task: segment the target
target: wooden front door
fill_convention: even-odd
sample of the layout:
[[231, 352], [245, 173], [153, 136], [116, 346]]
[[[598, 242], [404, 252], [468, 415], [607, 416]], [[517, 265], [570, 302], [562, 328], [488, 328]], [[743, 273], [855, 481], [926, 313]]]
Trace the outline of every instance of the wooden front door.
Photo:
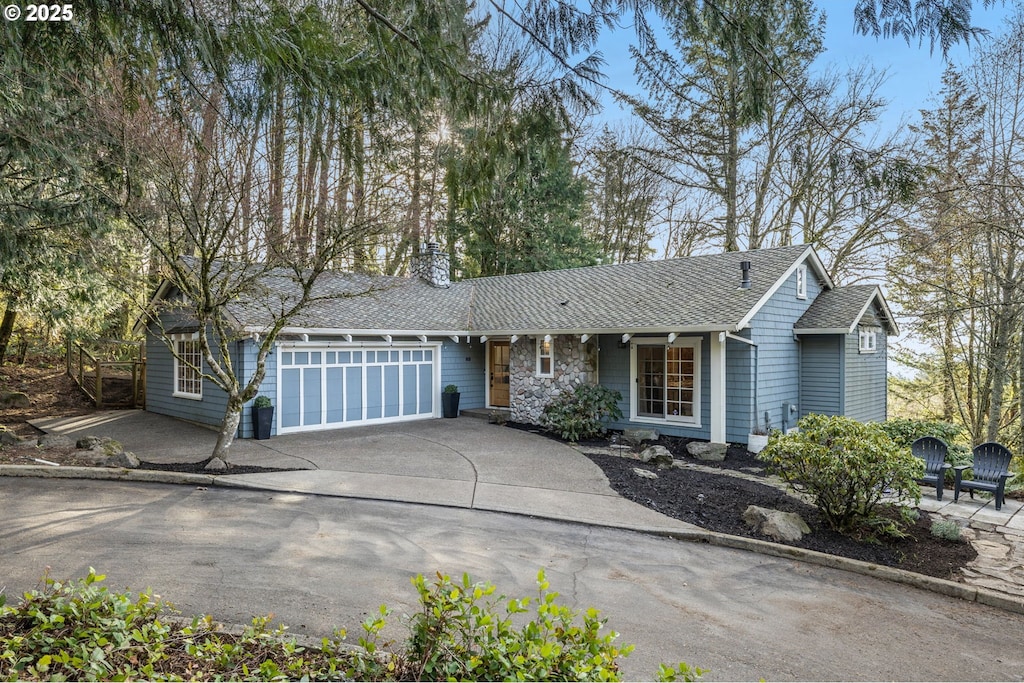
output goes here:
[[510, 393], [509, 365], [510, 345], [509, 341], [490, 341], [490, 364], [489, 371], [490, 403], [491, 407], [509, 407]]

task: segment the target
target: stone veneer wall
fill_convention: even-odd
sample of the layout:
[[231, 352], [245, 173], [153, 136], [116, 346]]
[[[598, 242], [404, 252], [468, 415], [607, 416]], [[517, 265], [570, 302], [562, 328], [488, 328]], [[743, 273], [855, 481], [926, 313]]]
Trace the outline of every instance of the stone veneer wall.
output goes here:
[[510, 346], [510, 392], [511, 420], [519, 422], [537, 424], [543, 409], [552, 398], [567, 390], [571, 391], [579, 384], [595, 384], [597, 365], [597, 338], [591, 339], [585, 344], [581, 344], [579, 335], [555, 335], [552, 340], [554, 377], [537, 377], [536, 372], [536, 348], [539, 340], [535, 338], [520, 338]]

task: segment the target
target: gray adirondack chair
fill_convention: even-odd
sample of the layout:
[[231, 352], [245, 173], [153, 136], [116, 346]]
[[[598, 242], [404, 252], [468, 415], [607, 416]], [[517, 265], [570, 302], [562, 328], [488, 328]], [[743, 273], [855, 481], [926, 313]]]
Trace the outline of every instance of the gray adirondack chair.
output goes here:
[[[976, 446], [973, 450], [973, 464], [969, 466], [954, 466], [955, 479], [954, 490], [954, 501], [958, 501], [960, 490], [967, 489], [973, 499], [975, 489], [993, 493], [995, 497], [995, 509], [1000, 510], [1004, 501], [1004, 492], [1006, 480], [1012, 475], [1009, 469], [1012, 453], [1005, 447], [993, 441]], [[973, 479], [967, 480], [963, 478], [963, 472], [968, 468], [972, 470]]]
[[936, 486], [936, 499], [941, 501], [943, 496], [945, 476], [947, 470], [953, 466], [945, 462], [948, 449], [947, 444], [939, 438], [927, 436], [917, 439], [911, 446], [912, 455], [924, 461], [926, 474], [917, 481], [922, 484]]

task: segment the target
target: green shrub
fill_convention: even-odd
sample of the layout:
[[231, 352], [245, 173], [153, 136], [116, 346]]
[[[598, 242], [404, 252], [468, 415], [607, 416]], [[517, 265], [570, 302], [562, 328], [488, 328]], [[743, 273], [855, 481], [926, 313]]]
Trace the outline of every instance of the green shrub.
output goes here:
[[840, 533], [871, 533], [875, 530], [898, 535], [905, 520], [896, 521], [881, 513], [887, 496], [896, 495], [920, 502], [920, 488], [915, 480], [923, 474], [923, 464], [906, 448], [897, 446], [877, 424], [861, 423], [846, 417], [832, 417], [812, 414], [800, 419], [798, 432], [773, 438], [758, 457], [767, 464], [769, 471], [780, 476], [797, 490], [810, 495], [831, 528]]
[[[317, 647], [304, 648], [287, 636], [285, 627], [270, 628], [270, 617], [257, 617], [239, 634], [225, 633], [211, 617], [197, 617], [182, 626], [163, 620], [171, 608], [147, 591], [134, 599], [125, 593], [113, 593], [99, 585], [105, 578], [91, 569], [87, 577], [73, 582], [57, 582], [45, 576], [43, 588], [25, 594], [20, 605], [7, 606], [0, 592], [0, 680], [290, 680], [425, 680], [468, 679], [493, 680], [619, 680], [618, 658], [628, 655], [633, 646], [616, 646], [617, 632], [600, 633], [605, 623], [594, 608], [587, 611], [579, 625], [575, 611], [556, 603], [557, 593], [549, 592], [543, 572], [539, 573], [535, 617], [522, 627], [512, 625], [513, 617], [524, 614], [533, 601], [528, 598], [506, 602], [504, 617], [497, 612], [505, 596], [495, 597], [493, 585], [473, 582], [465, 575], [460, 585], [441, 575], [432, 587], [419, 576], [413, 582], [420, 594], [420, 611], [410, 618], [410, 638], [403, 651], [379, 640], [390, 612], [385, 605], [364, 622], [358, 649], [346, 646], [344, 630], [322, 639]], [[681, 662], [677, 667], [660, 666], [659, 680], [696, 681], [704, 672]]]
[[209, 617], [193, 619], [190, 625], [176, 627], [163, 619], [172, 610], [148, 591], [133, 599], [126, 593], [114, 593], [99, 585], [106, 578], [91, 569], [87, 577], [71, 582], [60, 582], [44, 576], [42, 589], [27, 592], [17, 606], [0, 606], [0, 680], [116, 680], [133, 679], [156, 680], [288, 680], [306, 676], [319, 680], [341, 680], [357, 671], [370, 669], [349, 651], [341, 651], [341, 640], [323, 639], [320, 649], [308, 651], [283, 637], [284, 629], [268, 630], [269, 617], [256, 618], [239, 636], [218, 632], [218, 625]]
[[264, 395], [260, 395], [255, 397], [252, 404], [254, 408], [268, 408], [272, 406], [272, 403], [270, 398]]
[[[948, 422], [933, 420], [921, 420], [905, 418], [897, 418], [881, 423], [881, 427], [892, 440], [899, 446], [910, 447], [916, 439], [926, 436], [932, 436], [942, 439], [949, 448], [946, 459], [953, 466], [972, 464], [972, 456], [970, 448], [962, 441], [963, 427]], [[949, 482], [953, 482], [954, 472], [950, 468], [946, 473], [946, 478]]]
[[933, 522], [930, 532], [933, 536], [954, 542], [959, 542], [961, 539], [961, 526], [952, 520], [937, 520]]
[[[556, 680], [621, 681], [617, 659], [629, 655], [634, 646], [616, 646], [617, 632], [599, 633], [606, 622], [599, 619], [599, 611], [592, 608], [583, 613], [582, 625], [576, 622], [578, 613], [556, 602], [558, 594], [550, 590], [542, 569], [537, 575], [538, 597], [534, 602], [528, 598], [507, 600], [505, 595], [494, 597], [495, 587], [488, 583], [473, 583], [466, 574], [458, 584], [439, 572], [433, 585], [428, 585], [421, 575], [412, 580], [420, 596], [421, 611], [412, 616], [408, 654], [409, 674], [418, 680]], [[664, 680], [696, 680], [703, 672], [682, 663], [678, 670], [662, 666], [660, 673]], [[513, 624], [515, 618], [528, 612], [532, 601], [535, 606], [533, 617], [519, 628]], [[504, 614], [499, 614], [499, 604], [504, 604]]]
[[459, 391], [458, 386], [454, 384], [448, 384], [443, 388], [443, 393], [450, 394], [458, 393]]
[[602, 433], [603, 429], [602, 420], [606, 418], [619, 419], [623, 416], [617, 404], [622, 399], [620, 392], [598, 385], [585, 385], [578, 385], [573, 392], [564, 391], [545, 406], [540, 419], [541, 424], [568, 441], [576, 442], [580, 439], [593, 437]]

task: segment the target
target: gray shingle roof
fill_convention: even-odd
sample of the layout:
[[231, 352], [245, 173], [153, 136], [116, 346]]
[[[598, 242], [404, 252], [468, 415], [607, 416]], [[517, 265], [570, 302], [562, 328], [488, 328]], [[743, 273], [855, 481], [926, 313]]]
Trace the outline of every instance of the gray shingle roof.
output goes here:
[[[802, 245], [744, 252], [735, 252], [668, 260], [621, 264], [481, 278], [453, 283], [449, 288], [436, 288], [417, 278], [374, 277], [340, 273], [325, 273], [318, 282], [316, 292], [319, 298], [289, 325], [290, 329], [356, 331], [509, 333], [641, 330], [686, 330], [736, 328], [809, 248]], [[294, 295], [293, 285], [284, 278], [264, 278], [265, 293], [231, 306], [231, 312], [243, 326], [253, 328], [266, 324], [281, 307], [281, 300]], [[751, 261], [751, 288], [740, 289], [740, 261]]]
[[[474, 328], [505, 331], [654, 329], [721, 328], [736, 326], [765, 294], [795, 263], [806, 247], [799, 246], [747, 252], [734, 252], [670, 260], [630, 263], [476, 279], [477, 303], [473, 310]], [[741, 272], [740, 264], [742, 260], [751, 260], [751, 289], [740, 289]]]
[[852, 331], [862, 317], [868, 304], [873, 302], [890, 333], [896, 332], [895, 324], [881, 297], [879, 288], [874, 285], [854, 285], [827, 290], [820, 293], [800, 319], [794, 324], [794, 331], [806, 334], [815, 331]]

